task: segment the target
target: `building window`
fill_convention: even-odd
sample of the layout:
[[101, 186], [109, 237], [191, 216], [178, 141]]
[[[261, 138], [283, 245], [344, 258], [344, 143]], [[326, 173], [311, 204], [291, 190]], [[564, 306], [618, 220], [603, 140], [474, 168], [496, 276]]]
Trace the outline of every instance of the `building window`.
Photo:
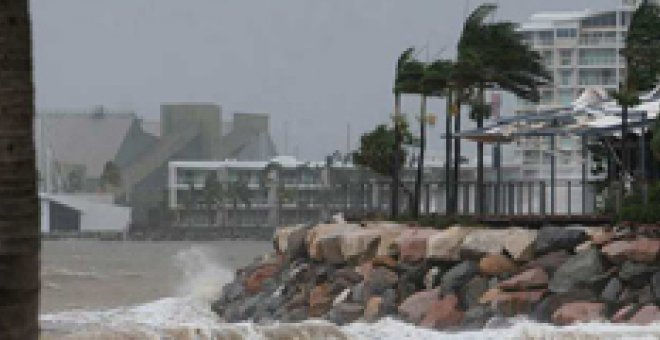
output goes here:
[[538, 32], [539, 44], [545, 46], [549, 46], [554, 45], [554, 31], [540, 31]]
[[557, 29], [557, 36], [558, 38], [567, 39], [576, 38], [577, 36], [577, 29], [569, 28], [564, 28], [562, 29]]
[[588, 46], [594, 46], [606, 44], [615, 44], [618, 42], [617, 33], [616, 31], [596, 31], [594, 32], [585, 32], [580, 35], [580, 44]]
[[573, 64], [573, 50], [567, 49], [564, 49], [560, 50], [560, 64], [563, 66], [569, 66]]
[[617, 85], [616, 80], [616, 69], [581, 69], [579, 73], [579, 85], [594, 86], [612, 86]]
[[579, 65], [612, 65], [617, 63], [616, 50], [614, 49], [584, 49], [579, 51]]
[[617, 18], [616, 13], [612, 12], [611, 13], [607, 13], [599, 15], [594, 16], [583, 20], [582, 25], [584, 27], [604, 27], [617, 26]]
[[573, 85], [573, 71], [571, 70], [560, 70], [559, 73], [559, 77], [560, 85], [563, 86], [569, 86]]

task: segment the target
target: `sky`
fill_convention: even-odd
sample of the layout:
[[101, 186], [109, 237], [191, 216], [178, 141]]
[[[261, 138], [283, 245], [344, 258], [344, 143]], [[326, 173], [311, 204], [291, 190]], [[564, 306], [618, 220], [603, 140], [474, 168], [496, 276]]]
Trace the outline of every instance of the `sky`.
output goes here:
[[[271, 132], [280, 152], [309, 160], [318, 160], [336, 150], [345, 151], [356, 147], [361, 134], [378, 124], [388, 122], [393, 111], [392, 83], [394, 63], [401, 52], [412, 45], [421, 49], [420, 59], [452, 58], [465, 15], [482, 2], [472, 0], [285, 0], [32, 0], [36, 94], [37, 109], [41, 111], [86, 110], [101, 104], [109, 110], [128, 110], [148, 119], [158, 119], [161, 102], [214, 102], [222, 106], [224, 118], [229, 120], [234, 112], [269, 113], [271, 118]], [[615, 0], [500, 0], [496, 19], [521, 22], [537, 11], [611, 8], [621, 1]], [[445, 128], [440, 124], [429, 130], [429, 149], [439, 152], [443, 149], [440, 135]], [[419, 98], [411, 96], [403, 100], [403, 109], [411, 118], [419, 109]], [[430, 112], [439, 114], [445, 111], [441, 100], [432, 100], [429, 105]], [[505, 108], [511, 108], [511, 100], [507, 99]]]

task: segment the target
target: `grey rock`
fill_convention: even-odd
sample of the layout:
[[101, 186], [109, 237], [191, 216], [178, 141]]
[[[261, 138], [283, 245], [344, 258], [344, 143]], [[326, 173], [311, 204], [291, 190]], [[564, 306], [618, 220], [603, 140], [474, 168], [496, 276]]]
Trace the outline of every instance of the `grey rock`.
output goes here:
[[633, 262], [631, 261], [626, 261], [622, 266], [619, 272], [619, 277], [622, 281], [626, 282], [634, 288], [640, 288], [644, 286], [648, 281], [650, 277], [658, 268], [647, 264]]
[[379, 267], [371, 271], [367, 280], [364, 281], [369, 297], [375, 295], [382, 295], [385, 290], [389, 288], [393, 287], [398, 283], [399, 279], [396, 273], [388, 269], [381, 267]]
[[530, 316], [531, 318], [540, 322], [548, 323], [552, 322], [551, 318], [555, 311], [563, 304], [576, 301], [598, 301], [598, 297], [590, 290], [581, 289], [573, 291], [567, 293], [553, 294], [545, 298], [538, 304], [534, 308]]
[[281, 321], [286, 322], [299, 322], [307, 319], [308, 316], [308, 312], [307, 307], [299, 307], [301, 308], [296, 308], [286, 312], [283, 316], [282, 315]]
[[656, 301], [660, 301], [660, 272], [657, 272], [652, 275], [650, 282], [651, 284], [651, 289], [653, 294]]
[[475, 306], [469, 309], [465, 312], [462, 327], [475, 330], [484, 328], [484, 327], [494, 316], [494, 312], [490, 307], [482, 305], [478, 305], [480, 306]]
[[465, 285], [473, 277], [479, 272], [478, 266], [475, 262], [471, 261], [464, 261], [448, 270], [443, 276], [441, 280], [441, 287], [443, 293], [447, 293], [455, 291]]
[[655, 299], [651, 288], [649, 284], [638, 291], [637, 296], [637, 301], [640, 305], [644, 305], [651, 304], [653, 303]]
[[393, 289], [387, 289], [384, 293], [382, 297], [383, 297], [383, 308], [385, 315], [393, 314], [396, 313], [397, 309], [396, 298], [397, 300], [397, 294], [395, 290]]
[[543, 268], [551, 276], [571, 255], [565, 250], [560, 250], [558, 251], [554, 251], [541, 256], [529, 262], [523, 266], [523, 270], [539, 267]]
[[558, 227], [548, 226], [542, 228], [539, 232], [535, 241], [534, 247], [537, 254], [542, 254], [563, 249], [569, 251], [573, 251], [574, 248], [588, 239], [587, 235], [584, 230], [574, 229], [570, 229], [563, 227]]
[[237, 281], [233, 281], [222, 288], [221, 297], [220, 299], [221, 303], [228, 303], [236, 300], [244, 296], [245, 292], [245, 289], [243, 284]]
[[558, 268], [550, 280], [549, 287], [550, 291], [557, 293], [565, 293], [588, 284], [593, 277], [603, 274], [603, 266], [600, 253], [597, 249], [589, 249], [572, 256]]
[[338, 325], [343, 325], [355, 321], [361, 317], [364, 313], [364, 309], [363, 305], [355, 303], [340, 303], [332, 308], [325, 317], [328, 320]]
[[603, 290], [601, 294], [601, 299], [606, 302], [611, 303], [617, 302], [618, 298], [622, 291], [623, 287], [621, 281], [617, 278], [611, 278]]
[[361, 282], [357, 284], [351, 289], [351, 292], [350, 301], [365, 304], [368, 298], [365, 292], [365, 286], [364, 282]]
[[479, 300], [484, 293], [489, 289], [489, 281], [486, 277], [479, 276], [474, 277], [460, 290], [459, 299], [464, 308], [464, 309], [468, 310], [479, 304]]

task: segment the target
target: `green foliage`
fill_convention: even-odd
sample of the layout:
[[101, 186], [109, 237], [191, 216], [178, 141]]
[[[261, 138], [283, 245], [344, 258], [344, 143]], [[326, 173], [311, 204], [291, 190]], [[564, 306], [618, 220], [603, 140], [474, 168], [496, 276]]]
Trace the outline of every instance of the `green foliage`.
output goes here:
[[622, 52], [622, 56], [626, 57], [627, 69], [627, 82], [631, 83], [631, 90], [645, 91], [651, 89], [657, 84], [660, 73], [660, 7], [647, 1], [643, 4], [634, 12], [626, 38], [626, 46]]
[[421, 93], [421, 80], [424, 75], [425, 65], [421, 62], [414, 59], [414, 48], [409, 48], [402, 53], [397, 62], [395, 80], [394, 93]]
[[654, 124], [652, 134], [652, 138], [650, 144], [651, 149], [655, 159], [660, 162], [660, 120], [656, 120]]
[[458, 58], [454, 77], [459, 89], [473, 88], [496, 87], [512, 93], [518, 97], [535, 102], [539, 100], [539, 86], [550, 82], [550, 77], [541, 60], [541, 56], [522, 41], [521, 36], [516, 31], [516, 24], [509, 22], [499, 22], [487, 23], [485, 19], [497, 9], [497, 5], [491, 4], [484, 4], [477, 8], [465, 22], [463, 30], [458, 46]]
[[648, 204], [644, 206], [642, 198], [639, 194], [629, 196], [625, 198], [620, 212], [616, 219], [623, 221], [628, 221], [640, 223], [655, 223], [660, 222], [660, 201], [660, 181], [658, 181], [650, 185], [648, 195]]
[[[395, 134], [394, 129], [389, 127], [384, 124], [380, 124], [373, 131], [366, 133], [361, 137], [359, 149], [353, 155], [353, 161], [357, 164], [373, 171], [378, 174], [389, 177], [393, 176], [393, 167], [392, 162], [395, 149]], [[409, 130], [406, 122], [403, 120], [399, 122], [402, 132], [404, 144], [409, 144], [412, 140], [412, 136]], [[398, 151], [402, 160], [406, 158], [406, 152], [400, 145]], [[404, 162], [400, 162], [402, 167]]]
[[452, 61], [446, 60], [437, 60], [425, 66], [424, 74], [421, 80], [421, 93], [433, 96], [445, 96], [450, 89], [455, 65]]

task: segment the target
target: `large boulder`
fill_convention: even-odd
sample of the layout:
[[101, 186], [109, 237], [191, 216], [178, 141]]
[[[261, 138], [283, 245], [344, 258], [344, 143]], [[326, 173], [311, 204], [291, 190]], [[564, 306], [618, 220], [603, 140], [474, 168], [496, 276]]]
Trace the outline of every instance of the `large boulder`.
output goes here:
[[260, 292], [266, 281], [272, 278], [277, 274], [281, 267], [281, 265], [273, 263], [268, 263], [260, 266], [253, 271], [247, 278], [245, 282], [245, 290], [250, 294], [255, 294]]
[[485, 255], [494, 254], [502, 254], [505, 248], [509, 231], [505, 229], [476, 229], [466, 235], [460, 249], [461, 258], [469, 258], [478, 259]]
[[398, 308], [399, 315], [405, 320], [414, 324], [419, 324], [435, 301], [438, 301], [438, 293], [434, 290], [426, 290], [414, 294], [404, 300]]
[[305, 244], [305, 240], [307, 233], [307, 227], [300, 225], [296, 226], [279, 228], [275, 231], [274, 238], [275, 247], [277, 251], [292, 258], [302, 255], [306, 252]]
[[545, 290], [536, 290], [512, 292], [507, 292], [497, 288], [492, 288], [485, 293], [480, 299], [480, 304], [489, 304], [494, 305], [499, 312], [505, 316], [512, 316], [524, 314], [529, 314], [536, 303], [540, 301], [546, 292]]
[[552, 319], [553, 322], [558, 325], [569, 325], [578, 322], [588, 322], [604, 320], [605, 309], [605, 305], [601, 303], [587, 302], [572, 302], [563, 305], [553, 314]]
[[461, 323], [465, 314], [458, 309], [458, 298], [454, 295], [448, 295], [440, 300], [437, 300], [432, 303], [420, 324], [421, 326], [434, 329], [444, 329], [452, 327], [458, 327]]
[[660, 240], [652, 239], [638, 239], [631, 241], [621, 240], [612, 242], [606, 245], [602, 248], [602, 252], [610, 261], [617, 263], [621, 263], [627, 260], [650, 263], [656, 260], [660, 251]]
[[374, 296], [369, 299], [366, 304], [364, 310], [364, 319], [368, 322], [373, 322], [379, 319], [385, 315], [384, 300], [381, 296]]
[[381, 295], [388, 289], [394, 287], [398, 283], [399, 279], [398, 275], [394, 272], [386, 268], [382, 267], [377, 267], [368, 273], [364, 281], [364, 287], [366, 296], [369, 297], [375, 295]]
[[571, 228], [547, 226], [542, 228], [538, 233], [535, 242], [534, 247], [537, 254], [542, 254], [562, 249], [569, 251], [573, 251], [575, 247], [587, 240], [587, 235], [584, 230]]
[[441, 280], [441, 287], [443, 293], [447, 293], [452, 292], [462, 287], [469, 282], [471, 278], [478, 274], [479, 270], [477, 265], [472, 261], [465, 261], [456, 265], [448, 270], [443, 276]]
[[326, 316], [327, 319], [338, 325], [343, 325], [357, 320], [363, 316], [364, 312], [364, 308], [361, 304], [353, 303], [340, 303], [331, 309]]
[[655, 272], [652, 276], [650, 281], [652, 293], [657, 301], [660, 301], [660, 272]]
[[591, 249], [579, 253], [571, 257], [559, 267], [552, 277], [549, 284], [549, 289], [555, 293], [563, 293], [568, 292], [583, 285], [588, 285], [594, 278], [603, 274], [603, 266], [598, 249]]
[[408, 263], [416, 263], [426, 258], [428, 241], [431, 237], [436, 235], [441, 232], [436, 230], [424, 228], [410, 228], [401, 232], [394, 242], [399, 251], [399, 257], [400, 261]]
[[610, 303], [614, 303], [618, 301], [619, 295], [621, 294], [623, 287], [622, 282], [618, 278], [614, 277], [615, 278], [611, 278], [601, 293], [601, 299], [606, 302]]
[[335, 265], [344, 263], [345, 259], [342, 253], [341, 248], [341, 243], [342, 235], [326, 235], [318, 238], [315, 243], [314, 249], [314, 253], [313, 257], [315, 260], [324, 261], [329, 264]]
[[456, 261], [460, 260], [460, 248], [466, 235], [470, 233], [471, 229], [469, 228], [458, 226], [454, 226], [432, 235], [428, 239], [427, 252], [426, 257], [430, 259], [446, 261]]
[[315, 287], [312, 289], [309, 295], [309, 317], [320, 317], [324, 315], [329, 311], [332, 306], [334, 298], [333, 298], [330, 285], [326, 283]]
[[345, 233], [340, 236], [340, 247], [343, 257], [347, 260], [356, 258], [362, 256], [368, 257], [373, 257], [376, 253], [380, 239], [380, 230], [376, 229], [361, 229]]
[[479, 269], [481, 273], [485, 275], [494, 276], [509, 273], [513, 273], [518, 270], [518, 266], [508, 257], [504, 255], [500, 254], [494, 254], [492, 255], [488, 255], [482, 258], [479, 262]]
[[460, 289], [460, 295], [463, 307], [464, 305], [467, 310], [479, 304], [479, 300], [484, 293], [490, 288], [490, 284], [488, 279], [484, 277], [480, 276], [475, 276], [465, 285]]
[[654, 305], [647, 305], [643, 307], [628, 320], [629, 323], [641, 325], [647, 325], [655, 322], [660, 321], [660, 308]]
[[560, 250], [558, 251], [552, 252], [541, 256], [529, 262], [523, 266], [523, 269], [530, 269], [538, 267], [544, 269], [547, 273], [552, 274], [563, 264], [570, 258], [570, 254], [565, 250]]
[[374, 229], [378, 230], [380, 236], [380, 240], [376, 251], [376, 255], [385, 256], [392, 256], [398, 254], [398, 245], [396, 245], [396, 241], [400, 234], [408, 228], [406, 225], [387, 222], [376, 223], [376, 222], [363, 224], [365, 230], [369, 230]]
[[534, 245], [538, 232], [538, 231], [519, 228], [511, 228], [507, 230], [507, 235], [505, 239], [504, 246], [507, 253], [516, 261], [528, 261], [532, 259], [534, 255]]
[[519, 274], [514, 276], [511, 278], [500, 283], [499, 287], [504, 290], [521, 290], [543, 288], [547, 286], [549, 279], [547, 273], [543, 269], [539, 268], [533, 268], [535, 269], [530, 269]]
[[646, 284], [649, 280], [652, 274], [658, 270], [658, 267], [643, 263], [639, 263], [630, 261], [626, 261], [621, 267], [619, 274], [619, 278], [633, 288], [640, 288]]
[[563, 304], [579, 301], [583, 301], [598, 302], [598, 298], [592, 290], [581, 289], [583, 290], [575, 290], [567, 293], [551, 294], [546, 297], [539, 303], [535, 307], [530, 316], [535, 320], [546, 323], [552, 322], [552, 316]]
[[308, 247], [308, 253], [312, 259], [320, 261], [329, 259], [332, 262], [339, 262], [343, 261], [343, 257], [341, 253], [341, 235], [347, 233], [359, 230], [361, 226], [353, 224], [320, 224], [308, 230], [306, 236], [306, 243]]

